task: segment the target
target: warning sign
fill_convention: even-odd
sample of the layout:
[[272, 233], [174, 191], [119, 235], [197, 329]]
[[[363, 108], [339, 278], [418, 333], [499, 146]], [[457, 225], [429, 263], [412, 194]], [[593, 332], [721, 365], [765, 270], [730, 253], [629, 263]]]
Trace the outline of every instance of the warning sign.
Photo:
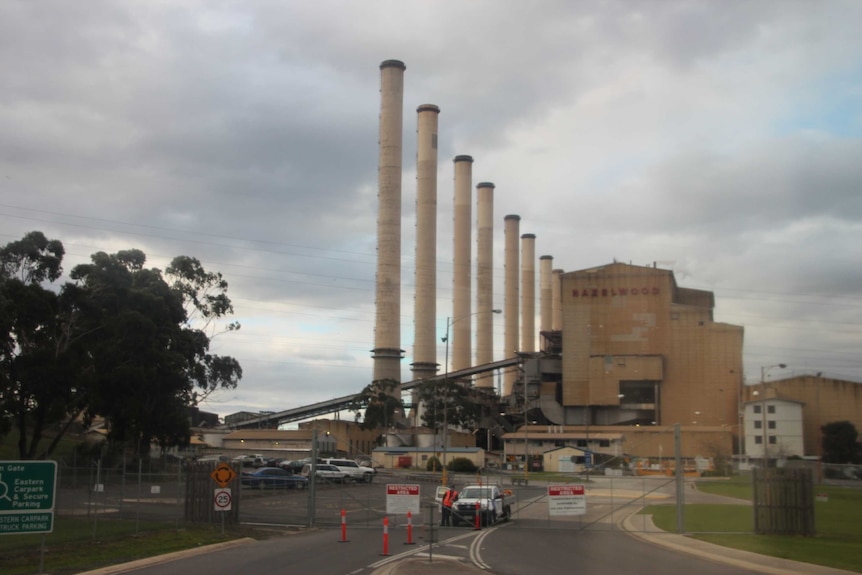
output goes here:
[[235, 479], [236, 473], [230, 466], [225, 463], [221, 463], [217, 467], [210, 475], [219, 487], [227, 487], [227, 485]]
[[386, 510], [387, 514], [406, 514], [409, 512], [417, 515], [420, 511], [420, 486], [417, 484], [386, 484], [387, 493], [386, 504]]
[[577, 515], [582, 515], [586, 514], [586, 502], [585, 489], [584, 485], [578, 484], [572, 484], [568, 485], [554, 485], [548, 486], [549, 515], [554, 516]]
[[232, 502], [231, 488], [221, 488], [214, 491], [214, 509], [217, 511], [230, 511]]

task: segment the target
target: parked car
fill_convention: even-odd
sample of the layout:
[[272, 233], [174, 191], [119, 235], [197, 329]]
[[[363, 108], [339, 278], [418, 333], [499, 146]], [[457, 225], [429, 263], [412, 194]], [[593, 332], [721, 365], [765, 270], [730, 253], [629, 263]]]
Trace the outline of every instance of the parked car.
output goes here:
[[256, 468], [264, 466], [265, 462], [265, 458], [259, 454], [244, 454], [233, 458], [232, 462], [241, 464], [242, 467], [254, 467]]
[[305, 460], [287, 460], [285, 459], [278, 463], [277, 467], [287, 470], [295, 474], [301, 474], [304, 465], [309, 462]]
[[[321, 463], [316, 464], [316, 471], [315, 476], [318, 480], [322, 480], [326, 482], [343, 483], [348, 480], [348, 474], [344, 471], [334, 465]], [[311, 464], [307, 463], [303, 467], [301, 474], [305, 477], [309, 477], [311, 473]]]
[[230, 463], [230, 459], [227, 455], [213, 454], [209, 454], [200, 456], [194, 459], [195, 462], [202, 463]]
[[353, 481], [371, 483], [376, 472], [373, 468], [361, 466], [354, 460], [335, 458], [325, 459], [325, 463], [334, 465], [344, 472], [348, 480]]
[[295, 475], [283, 469], [275, 467], [262, 467], [253, 472], [244, 472], [241, 478], [241, 485], [256, 488], [304, 489], [307, 485], [308, 479], [300, 475]]

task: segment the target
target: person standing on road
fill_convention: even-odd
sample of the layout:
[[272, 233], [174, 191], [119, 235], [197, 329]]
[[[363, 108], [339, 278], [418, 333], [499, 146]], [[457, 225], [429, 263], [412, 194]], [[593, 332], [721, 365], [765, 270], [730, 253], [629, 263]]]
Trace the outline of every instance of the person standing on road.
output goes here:
[[451, 484], [444, 495], [441, 504], [441, 526], [451, 526], [451, 513], [453, 504], [457, 499], [458, 493], [455, 489], [454, 484]]

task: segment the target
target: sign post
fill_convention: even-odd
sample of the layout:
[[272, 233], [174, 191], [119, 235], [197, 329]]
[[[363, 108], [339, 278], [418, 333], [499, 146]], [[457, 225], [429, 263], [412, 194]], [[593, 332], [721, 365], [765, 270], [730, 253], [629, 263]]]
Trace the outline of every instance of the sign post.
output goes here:
[[215, 511], [221, 512], [222, 535], [224, 533], [225, 517], [224, 513], [232, 509], [232, 496], [231, 489], [227, 487], [236, 477], [236, 472], [230, 466], [225, 463], [220, 463], [210, 475], [213, 480], [219, 487], [214, 490], [213, 502]]
[[0, 461], [0, 534], [29, 533], [49, 533], [53, 531], [54, 508], [55, 503], [57, 466], [55, 461]]

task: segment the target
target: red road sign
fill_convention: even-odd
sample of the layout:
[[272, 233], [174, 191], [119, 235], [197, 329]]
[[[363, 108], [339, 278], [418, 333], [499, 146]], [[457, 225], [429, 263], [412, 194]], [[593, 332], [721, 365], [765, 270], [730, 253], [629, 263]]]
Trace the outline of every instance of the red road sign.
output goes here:
[[576, 484], [574, 485], [556, 485], [548, 486], [548, 495], [552, 497], [557, 496], [585, 495], [585, 485]]
[[419, 496], [420, 492], [420, 488], [419, 485], [411, 484], [387, 484], [387, 495]]
[[217, 511], [230, 511], [231, 509], [232, 499], [231, 490], [228, 488], [215, 489], [214, 496], [214, 509]]

